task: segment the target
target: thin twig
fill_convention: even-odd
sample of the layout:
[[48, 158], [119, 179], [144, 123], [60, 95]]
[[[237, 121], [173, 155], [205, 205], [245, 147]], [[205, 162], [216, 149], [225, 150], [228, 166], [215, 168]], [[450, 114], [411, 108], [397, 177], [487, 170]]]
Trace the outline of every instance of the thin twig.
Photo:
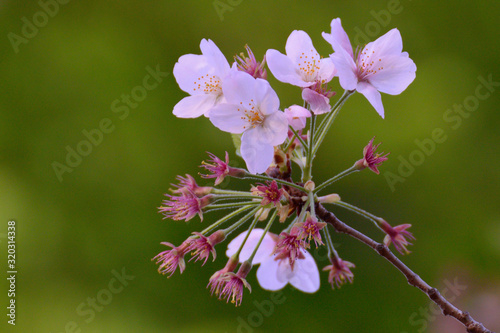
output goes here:
[[383, 244], [377, 242], [360, 232], [350, 227], [338, 219], [335, 215], [324, 208], [321, 204], [316, 204], [316, 212], [319, 218], [332, 225], [337, 232], [346, 234], [366, 244], [396, 267], [407, 279], [409, 284], [419, 289], [423, 292], [435, 303], [440, 307], [444, 315], [453, 317], [462, 323], [469, 333], [495, 333], [485, 328], [482, 324], [471, 317], [469, 313], [459, 309], [446, 299], [437, 289], [432, 287], [423, 280], [420, 276], [415, 273], [391, 252], [388, 247]]

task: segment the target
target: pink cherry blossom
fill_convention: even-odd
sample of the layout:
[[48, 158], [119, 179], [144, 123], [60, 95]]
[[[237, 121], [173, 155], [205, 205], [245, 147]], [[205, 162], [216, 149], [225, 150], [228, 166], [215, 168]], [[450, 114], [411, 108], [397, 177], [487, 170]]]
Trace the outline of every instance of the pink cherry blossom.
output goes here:
[[182, 243], [179, 247], [175, 247], [172, 243], [164, 242], [160, 243], [171, 248], [171, 250], [167, 250], [160, 253], [151, 260], [156, 260], [156, 263], [160, 265], [158, 269], [159, 273], [164, 275], [170, 273], [169, 277], [173, 274], [178, 266], [179, 268], [181, 275], [185, 268], [185, 262], [184, 257], [188, 250], [191, 241], [188, 239]]
[[[277, 242], [278, 236], [267, 232], [254, 258], [253, 264], [261, 264], [257, 271], [257, 279], [262, 288], [273, 291], [281, 289], [289, 283], [297, 289], [309, 293], [314, 293], [319, 289], [320, 283], [319, 271], [313, 258], [307, 250], [303, 252], [302, 259], [296, 259], [293, 270], [291, 267], [288, 258], [282, 259], [277, 259], [273, 254]], [[240, 262], [247, 260], [261, 237], [264, 229], [253, 229], [244, 245], [239, 258]], [[236, 252], [248, 232], [245, 231], [230, 242], [226, 255], [231, 256]]]
[[200, 197], [206, 195], [210, 193], [213, 187], [200, 187], [192, 176], [186, 173], [186, 177], [178, 176], [176, 177], [180, 184], [170, 184], [176, 188], [175, 190], [170, 190], [174, 193], [180, 194], [184, 193], [193, 192], [196, 196]]
[[183, 220], [188, 221], [198, 214], [201, 220], [203, 220], [203, 216], [202, 214], [203, 210], [209, 203], [213, 201], [213, 195], [206, 195], [200, 199], [192, 190], [187, 190], [178, 196], [165, 194], [170, 199], [167, 199], [162, 202], [162, 206], [158, 207], [160, 213], [164, 214], [165, 218], [170, 218], [174, 220]]
[[311, 254], [305, 250], [303, 259], [297, 259], [292, 270], [288, 259], [278, 259], [270, 256], [270, 259], [263, 262], [258, 269], [256, 274], [258, 282], [263, 289], [274, 291], [279, 290], [286, 286], [289, 283], [297, 289], [307, 293], [314, 293], [320, 288], [320, 275], [315, 261]]
[[202, 55], [189, 54], [181, 56], [175, 65], [173, 71], [174, 76], [180, 88], [191, 96], [186, 97], [176, 104], [173, 111], [174, 115], [180, 118], [195, 118], [203, 115], [207, 116], [208, 111], [214, 106], [224, 101], [222, 87], [222, 82], [230, 70], [229, 63], [214, 42], [210, 40], [203, 39], [200, 44]]
[[187, 249], [187, 252], [192, 252], [192, 256], [191, 260], [195, 259], [195, 262], [199, 260], [204, 260], [203, 265], [205, 264], [211, 253], [213, 258], [214, 262], [216, 258], [216, 253], [215, 246], [221, 242], [225, 240], [225, 234], [223, 230], [219, 230], [207, 237], [198, 232], [193, 232], [194, 235], [198, 236], [198, 238], [192, 240], [190, 244]]
[[402, 39], [398, 29], [393, 29], [374, 41], [361, 48], [354, 53], [348, 37], [341, 24], [341, 20], [337, 18], [331, 22], [331, 34], [323, 33], [323, 37], [331, 44], [335, 52], [330, 57], [336, 69], [340, 84], [344, 90], [356, 90], [365, 96], [382, 118], [384, 117], [384, 109], [381, 98], [380, 92], [394, 95], [401, 94], [415, 78], [416, 67], [407, 52], [402, 52]]
[[393, 227], [386, 221], [382, 221], [381, 227], [387, 234], [384, 239], [384, 245], [388, 246], [393, 243], [397, 251], [402, 254], [409, 254], [410, 252], [406, 247], [413, 244], [408, 241], [416, 239], [411, 232], [406, 230], [411, 227], [411, 224], [404, 224]]
[[297, 131], [301, 130], [306, 127], [307, 118], [312, 116], [309, 110], [298, 105], [293, 105], [283, 111], [288, 121], [288, 123], [291, 127]]
[[279, 110], [279, 98], [266, 80], [256, 79], [244, 72], [232, 70], [230, 74], [223, 82], [222, 89], [227, 102], [216, 106], [209, 111], [209, 118], [214, 125], [224, 131], [235, 134], [242, 134], [240, 151], [249, 171], [254, 174], [265, 172], [273, 160], [275, 146], [284, 142], [287, 136], [288, 128], [288, 123], [283, 112]]
[[323, 268], [323, 271], [329, 271], [329, 275], [328, 280], [334, 289], [335, 285], [339, 288], [346, 282], [352, 283], [353, 281], [354, 275], [350, 269], [356, 267], [352, 262], [345, 261], [339, 258], [332, 258], [332, 265], [329, 265]]
[[248, 45], [246, 45], [245, 48], [247, 52], [248, 56], [247, 58], [242, 52], [239, 57], [238, 55], [234, 57], [236, 66], [238, 70], [245, 72], [251, 75], [255, 78], [267, 79], [267, 73], [265, 69], [265, 56], [261, 63], [258, 62], [255, 57]]
[[304, 88], [313, 86], [317, 83], [325, 83], [330, 81], [333, 77], [335, 73], [335, 68], [329, 58], [321, 58], [312, 43], [311, 39], [307, 33], [299, 30], [294, 30], [290, 35], [287, 40], [285, 48], [287, 54], [285, 55], [276, 50], [272, 49], [268, 50], [266, 54], [266, 59], [269, 68], [275, 77], [280, 81]]
[[368, 168], [377, 174], [379, 174], [378, 166], [385, 161], [389, 159], [387, 157], [389, 153], [386, 154], [382, 153], [376, 153], [376, 150], [380, 144], [380, 143], [374, 146], [373, 145], [374, 138], [372, 138], [368, 145], [364, 147], [363, 153], [364, 157], [355, 163], [355, 167], [359, 170], [369, 167]]
[[251, 191], [253, 195], [260, 196], [262, 197], [261, 206], [265, 206], [271, 203], [276, 207], [279, 205], [281, 199], [285, 192], [283, 188], [279, 188], [276, 181], [269, 182], [268, 180], [267, 185], [261, 184], [257, 186], [253, 187]]

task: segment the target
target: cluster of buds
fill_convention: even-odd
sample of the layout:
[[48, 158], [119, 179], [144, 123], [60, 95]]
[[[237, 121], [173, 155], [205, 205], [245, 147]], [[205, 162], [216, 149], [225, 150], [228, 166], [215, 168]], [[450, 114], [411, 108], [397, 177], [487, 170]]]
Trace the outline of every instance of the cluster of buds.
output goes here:
[[[270, 49], [259, 63], [249, 47], [245, 46], [248, 55], [235, 56], [235, 62], [231, 66], [212, 40], [201, 40], [201, 55], [183, 55], [174, 67], [174, 75], [181, 89], [190, 94], [175, 106], [173, 112], [177, 117], [192, 118], [205, 115], [214, 126], [233, 135], [237, 153], [246, 163], [246, 169], [230, 167], [228, 152], [222, 159], [211, 153], [208, 160], [200, 165], [207, 173], [200, 176], [205, 179], [214, 179], [214, 186], [199, 186], [192, 176], [179, 177], [159, 209], [166, 219], [189, 221], [197, 216], [205, 222], [204, 216], [212, 211], [227, 210], [228, 214], [195, 232], [178, 246], [165, 242], [169, 249], [154, 257], [160, 273], [171, 276], [177, 269], [182, 273], [186, 268], [185, 257], [191, 255], [190, 261], [201, 261], [203, 266], [210, 257], [216, 260], [216, 247], [238, 229], [245, 229], [228, 243], [226, 253], [229, 258], [225, 266], [211, 276], [207, 288], [220, 299], [240, 305], [245, 289], [252, 290], [246, 278], [256, 265], [257, 280], [263, 289], [275, 291], [288, 285], [307, 293], [316, 292], [320, 286], [320, 276], [316, 261], [309, 251], [314, 243], [315, 248], [326, 247], [330, 264], [323, 267], [328, 273], [328, 281], [333, 289], [353, 280], [353, 263], [340, 258], [329, 231], [330, 226], [320, 212], [328, 205], [349, 209], [373, 222], [385, 235], [384, 242], [388, 247], [391, 243], [402, 254], [408, 253], [407, 247], [414, 236], [408, 231], [409, 223], [393, 227], [383, 219], [345, 202], [335, 193], [319, 194], [346, 175], [367, 169], [379, 174], [378, 167], [387, 159], [387, 155], [377, 153], [372, 138], [363, 151], [363, 158], [357, 161], [349, 168], [316, 186], [312, 179], [312, 167], [316, 153], [345, 101], [357, 91], [365, 96], [383, 118], [384, 114], [380, 93], [399, 94], [414, 80], [416, 67], [406, 52], [402, 52], [402, 41], [398, 30], [394, 29], [354, 54], [348, 38], [338, 18], [331, 22], [331, 34], [323, 33], [323, 37], [332, 45], [334, 53], [325, 58], [321, 57], [313, 46], [311, 38], [303, 31], [293, 31], [286, 43], [286, 54]], [[267, 80], [266, 62], [270, 72], [280, 81], [299, 87], [304, 104], [290, 106], [281, 111], [279, 98]], [[219, 186], [229, 177], [249, 182], [247, 191], [223, 189]], [[336, 94], [327, 86], [335, 76], [345, 91], [332, 107], [330, 101]], [[300, 180], [292, 177], [292, 166], [300, 168]]]

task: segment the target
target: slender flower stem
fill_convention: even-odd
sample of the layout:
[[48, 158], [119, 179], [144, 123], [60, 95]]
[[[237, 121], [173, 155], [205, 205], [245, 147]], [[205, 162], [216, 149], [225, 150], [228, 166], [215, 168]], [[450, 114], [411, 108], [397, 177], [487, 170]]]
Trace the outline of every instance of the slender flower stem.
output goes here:
[[201, 234], [205, 235], [213, 230], [217, 228], [222, 224], [227, 221], [241, 213], [251, 208], [251, 206], [244, 206], [225, 216], [212, 224], [201, 232]]
[[211, 192], [212, 194], [223, 195], [229, 195], [248, 196], [252, 196], [252, 194], [246, 191], [242, 191], [226, 190], [222, 190], [214, 188], [213, 188]]
[[288, 186], [293, 187], [304, 192], [308, 191], [303, 187], [299, 185], [283, 180], [266, 176], [257, 174], [252, 174], [248, 173], [242, 178], [249, 179], [254, 179], [268, 181], [275, 181], [280, 184]]
[[322, 220], [332, 225], [338, 233], [345, 233], [370, 247], [381, 256], [391, 263], [395, 267], [405, 276], [409, 284], [419, 289], [427, 295], [434, 303], [438, 305], [444, 315], [453, 317], [462, 323], [469, 333], [494, 333], [484, 327], [481, 323], [472, 318], [469, 313], [461, 310], [455, 306], [442, 295], [437, 289], [432, 287], [427, 283], [418, 275], [414, 272], [392, 253], [388, 247], [383, 244], [377, 242], [360, 232], [352, 228], [341, 221], [332, 213], [325, 209], [321, 204], [317, 204], [316, 211]]
[[270, 229], [274, 221], [277, 214], [277, 210], [275, 210], [272, 216], [268, 222], [260, 239], [259, 240], [259, 241], [248, 260], [246, 260], [250, 263], [252, 263], [253, 259], [265, 236]]
[[335, 248], [334, 247], [328, 227], [324, 227], [321, 231], [322, 232], [325, 239], [328, 251], [328, 257], [330, 258], [334, 258], [338, 259], [339, 257], [337, 252]]
[[383, 231], [380, 226], [380, 218], [360, 208], [345, 202], [341, 201], [337, 201], [332, 204], [337, 205], [349, 210], [373, 222], [379, 229]]
[[227, 200], [246, 199], [262, 199], [262, 197], [253, 195], [250, 193], [247, 194], [249, 195], [214, 195], [214, 198], [216, 200], [211, 203], [215, 203], [223, 200]]
[[318, 192], [322, 189], [328, 186], [346, 176], [352, 173], [360, 171], [353, 166], [351, 168], [347, 169], [333, 177], [316, 187], [314, 191], [316, 193]]
[[260, 208], [261, 207], [256, 207], [244, 216], [239, 220], [224, 230], [226, 237], [241, 226], [244, 223], [252, 216], [255, 215]]
[[217, 204], [208, 206], [208, 208], [212, 209], [223, 208], [233, 208], [237, 206], [251, 206], [260, 205], [260, 202], [256, 201], [249, 201], [245, 202], [241, 202], [222, 204]]
[[355, 91], [344, 91], [344, 93], [341, 97], [337, 102], [330, 113], [321, 125], [323, 125], [319, 132], [317, 139], [314, 140], [315, 144], [313, 149], [312, 154], [315, 155], [321, 144], [339, 112], [339, 111], [345, 102]]
[[315, 195], [313, 191], [310, 191], [308, 194], [308, 200], [310, 208], [311, 216], [315, 217], [315, 204], [314, 206], [315, 199]]
[[259, 220], [261, 214], [258, 214], [258, 215], [254, 217], [254, 219], [251, 224], [243, 241], [235, 254], [235, 257], [238, 258], [246, 242], [255, 226]]
[[314, 143], [315, 125], [316, 121], [316, 117], [313, 113], [311, 116], [310, 127], [310, 129], [308, 137], [308, 146], [306, 158], [306, 163], [303, 172], [302, 182], [306, 182], [312, 179], [312, 164], [314, 157], [313, 151]]

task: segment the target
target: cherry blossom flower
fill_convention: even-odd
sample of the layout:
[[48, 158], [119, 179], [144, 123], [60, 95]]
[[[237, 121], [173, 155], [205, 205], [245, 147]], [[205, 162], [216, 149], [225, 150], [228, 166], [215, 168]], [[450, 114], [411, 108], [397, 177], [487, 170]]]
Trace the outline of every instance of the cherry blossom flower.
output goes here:
[[[273, 291], [280, 290], [289, 283], [298, 290], [309, 293], [314, 293], [319, 289], [320, 283], [319, 271], [313, 258], [307, 250], [303, 252], [303, 259], [296, 259], [293, 270], [288, 259], [277, 259], [273, 254], [278, 236], [267, 232], [253, 260], [253, 264], [261, 264], [257, 271], [257, 279], [262, 288]], [[247, 260], [251, 254], [261, 237], [264, 229], [253, 229], [240, 254], [240, 262]], [[248, 232], [245, 231], [230, 242], [226, 254], [229, 256], [234, 255]]]
[[317, 114], [325, 113], [330, 111], [329, 98], [335, 94], [324, 87], [334, 76], [336, 71], [330, 58], [321, 58], [312, 43], [311, 39], [307, 33], [299, 30], [294, 30], [290, 35], [287, 40], [285, 48], [286, 56], [273, 48], [267, 51], [266, 56], [269, 68], [275, 77], [280, 81], [304, 88], [302, 92], [302, 98], [309, 103], [312, 111]]
[[189, 54], [181, 56], [175, 65], [173, 71], [174, 76], [181, 89], [191, 95], [184, 98], [175, 105], [173, 112], [174, 115], [180, 118], [195, 118], [203, 115], [207, 116], [208, 111], [214, 106], [224, 101], [222, 88], [222, 84], [224, 79], [230, 71], [229, 63], [214, 42], [210, 40], [203, 39], [200, 44], [202, 55]]
[[219, 295], [223, 288], [225, 284], [224, 278], [226, 274], [230, 272], [234, 272], [238, 264], [238, 259], [231, 256], [226, 264], [224, 268], [216, 272], [209, 278], [209, 283], [206, 288], [210, 287], [211, 295], [215, 294]]
[[303, 129], [306, 126], [307, 118], [312, 116], [309, 110], [298, 105], [293, 105], [283, 111], [288, 121], [289, 126], [291, 126], [294, 130], [298, 131]]
[[276, 260], [284, 259], [288, 259], [290, 265], [292, 270], [294, 269], [294, 264], [297, 259], [304, 259], [304, 255], [305, 249], [308, 245], [299, 233], [299, 229], [293, 226], [290, 233], [284, 232], [284, 231], [280, 233], [279, 238], [276, 244], [273, 254], [276, 254]]
[[177, 189], [171, 191], [174, 193], [186, 193], [190, 192], [194, 193], [198, 197], [206, 195], [210, 193], [213, 187], [200, 187], [192, 176], [186, 173], [186, 177], [178, 176], [176, 177], [180, 184], [171, 184]]
[[323, 268], [323, 271], [329, 271], [329, 275], [328, 280], [333, 289], [335, 285], [339, 288], [346, 282], [352, 283], [354, 275], [350, 269], [356, 267], [353, 263], [343, 260], [339, 258], [332, 258], [332, 265], [327, 266]]
[[233, 71], [223, 82], [222, 87], [227, 103], [217, 105], [210, 110], [209, 117], [213, 124], [220, 129], [229, 133], [242, 134], [240, 151], [249, 171], [254, 174], [265, 172], [273, 160], [275, 146], [284, 142], [287, 136], [288, 124], [284, 113], [279, 110], [279, 98], [266, 80], [256, 79], [244, 72], [238, 71]]
[[318, 268], [314, 259], [308, 251], [304, 251], [303, 255], [303, 259], [296, 259], [293, 270], [288, 259], [278, 259], [271, 256], [269, 260], [262, 262], [256, 273], [257, 279], [261, 287], [266, 290], [275, 291], [282, 289], [284, 287], [289, 283], [297, 289], [307, 293], [314, 293], [320, 288], [320, 277]]
[[215, 245], [219, 244], [220, 242], [224, 241], [225, 237], [225, 232], [221, 230], [214, 232], [211, 236], [207, 237], [197, 231], [192, 233], [200, 238], [193, 239], [187, 249], [187, 252], [192, 252], [192, 256], [191, 260], [195, 259], [195, 262], [199, 260], [204, 260], [203, 264], [204, 266], [211, 253], [213, 257], [213, 261], [215, 261], [216, 257]]
[[252, 267], [252, 266], [246, 263], [243, 263], [237, 273], [229, 272], [223, 275], [222, 279], [222, 284], [220, 287], [219, 299], [226, 299], [226, 302], [229, 302], [229, 300], [237, 306], [241, 305], [243, 294], [244, 288], [248, 288], [251, 293], [251, 287], [249, 283], [245, 279]]
[[333, 64], [329, 58], [321, 58], [312, 43], [311, 39], [307, 33], [299, 30], [294, 30], [290, 35], [287, 40], [285, 48], [287, 54], [285, 55], [276, 50], [272, 49], [268, 50], [266, 54], [266, 59], [269, 68], [273, 74], [279, 81], [301, 87], [310, 87], [318, 83], [324, 83], [328, 82], [333, 78], [335, 71]]
[[203, 220], [202, 212], [204, 207], [206, 207], [213, 199], [213, 195], [207, 195], [201, 198], [199, 198], [192, 190], [188, 190], [177, 196], [165, 194], [169, 199], [167, 199], [162, 202], [163, 206], [158, 207], [160, 213], [164, 214], [165, 218], [170, 218], [174, 220], [183, 220], [188, 221], [196, 215], [199, 215], [200, 219]]
[[246, 172], [245, 170], [231, 167], [229, 165], [229, 156], [227, 152], [225, 154], [225, 161], [220, 159], [212, 153], [207, 153], [211, 158], [208, 163], [203, 161], [201, 166], [213, 174], [205, 175], [201, 175], [201, 177], [207, 179], [212, 178], [216, 178], [215, 185], [219, 185], [227, 175], [240, 178], [244, 176]]
[[294, 225], [299, 229], [298, 234], [309, 242], [313, 239], [317, 248], [319, 245], [323, 245], [322, 239], [320, 234], [320, 230], [324, 228], [327, 224], [323, 222], [319, 222], [316, 218], [313, 217], [308, 214], [305, 222], [301, 222]]
[[355, 163], [355, 167], [359, 170], [365, 169], [367, 167], [378, 175], [380, 173], [377, 167], [382, 163], [388, 159], [387, 157], [389, 153], [382, 155], [385, 153], [377, 153], [375, 152], [378, 147], [380, 143], [375, 146], [373, 144], [374, 138], [372, 138], [368, 145], [364, 147], [363, 153], [364, 157]]
[[273, 204], [276, 208], [279, 205], [281, 198], [284, 194], [285, 191], [281, 188], [279, 188], [276, 181], [269, 182], [268, 180], [267, 186], [261, 184], [257, 186], [253, 187], [251, 191], [253, 195], [260, 196], [262, 197], [261, 206], [265, 206], [269, 204]]
[[171, 250], [167, 250], [160, 253], [151, 260], [156, 260], [156, 263], [160, 265], [158, 269], [159, 273], [164, 275], [170, 273], [169, 277], [173, 274], [178, 266], [181, 274], [185, 268], [185, 262], [184, 258], [185, 254], [189, 251], [188, 248], [190, 244], [190, 240], [188, 239], [182, 243], [179, 247], [175, 247], [173, 244], [166, 242], [162, 242], [161, 244], [172, 248]]
[[356, 90], [365, 96], [382, 118], [384, 117], [384, 109], [381, 98], [380, 92], [393, 95], [397, 95], [404, 91], [415, 78], [416, 67], [407, 52], [402, 52], [402, 39], [398, 29], [393, 29], [373, 42], [369, 43], [354, 53], [348, 37], [341, 24], [341, 20], [338, 18], [331, 21], [331, 34], [323, 33], [323, 37], [331, 44], [335, 52], [330, 57], [338, 73], [340, 85], [346, 90]]
[[257, 62], [255, 57], [248, 45], [244, 45], [248, 55], [247, 57], [242, 53], [240, 53], [240, 56], [234, 56], [236, 66], [238, 70], [245, 72], [251, 75], [255, 78], [267, 79], [267, 73], [265, 69], [265, 56], [261, 63]]
[[382, 221], [380, 225], [383, 230], [387, 233], [383, 241], [386, 246], [389, 246], [392, 242], [399, 253], [403, 254], [408, 254], [411, 252], [405, 247], [412, 244], [407, 240], [414, 240], [415, 238], [412, 233], [406, 230], [411, 227], [411, 224], [405, 224], [392, 227], [386, 221]]

